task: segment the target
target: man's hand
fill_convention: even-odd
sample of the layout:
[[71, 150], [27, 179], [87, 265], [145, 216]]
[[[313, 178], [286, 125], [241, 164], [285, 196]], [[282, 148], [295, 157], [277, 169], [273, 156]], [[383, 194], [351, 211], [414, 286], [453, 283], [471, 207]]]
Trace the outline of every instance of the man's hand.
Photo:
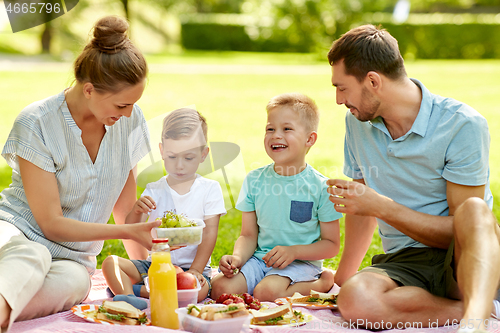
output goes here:
[[241, 266], [241, 260], [238, 256], [230, 255], [223, 255], [219, 263], [219, 268], [224, 275], [228, 278], [231, 278], [237, 274], [238, 274], [240, 266]]
[[359, 182], [336, 179], [329, 179], [326, 184], [330, 186], [327, 190], [331, 195], [329, 200], [335, 204], [335, 209], [340, 213], [363, 216], [374, 216], [382, 219], [384, 204], [387, 200], [393, 201], [392, 200], [379, 194], [374, 190]]
[[293, 250], [293, 247], [289, 246], [276, 246], [261, 259], [266, 263], [267, 267], [279, 268], [282, 269], [286, 267], [295, 260], [296, 256]]

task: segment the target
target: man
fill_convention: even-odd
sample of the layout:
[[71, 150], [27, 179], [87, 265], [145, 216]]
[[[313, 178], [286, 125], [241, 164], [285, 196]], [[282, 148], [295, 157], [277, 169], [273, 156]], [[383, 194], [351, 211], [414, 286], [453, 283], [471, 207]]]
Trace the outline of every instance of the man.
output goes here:
[[[336, 90], [337, 103], [346, 105], [350, 111], [346, 116], [345, 157], [344, 173], [354, 181], [329, 179], [331, 199], [338, 211], [346, 214], [345, 246], [336, 276], [336, 283], [342, 286], [337, 302], [343, 317], [367, 328], [406, 328], [408, 324], [425, 327], [458, 323], [471, 329], [485, 328], [483, 319], [489, 318], [500, 275], [500, 231], [491, 211], [493, 198], [489, 189], [489, 134], [486, 120], [477, 111], [462, 103], [430, 93], [421, 82], [407, 77], [397, 42], [388, 32], [368, 24], [351, 30], [334, 43], [328, 55], [332, 71], [332, 83]], [[372, 266], [356, 273], [370, 243], [377, 223], [385, 254], [374, 256]]]

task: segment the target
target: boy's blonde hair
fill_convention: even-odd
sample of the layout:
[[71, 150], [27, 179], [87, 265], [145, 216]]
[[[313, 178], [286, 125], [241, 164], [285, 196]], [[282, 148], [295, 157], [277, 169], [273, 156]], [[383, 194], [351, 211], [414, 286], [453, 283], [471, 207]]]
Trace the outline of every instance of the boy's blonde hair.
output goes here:
[[305, 95], [300, 93], [284, 93], [286, 94], [281, 94], [274, 97], [269, 101], [266, 107], [267, 113], [268, 113], [278, 107], [287, 106], [296, 112], [297, 112], [304, 122], [306, 130], [310, 132], [314, 131], [315, 133], [318, 129], [319, 121], [319, 112], [318, 108], [316, 104], [312, 99]]
[[201, 129], [206, 143], [207, 141], [207, 126], [206, 119], [196, 110], [188, 108], [182, 108], [173, 111], [166, 116], [163, 121], [162, 140], [169, 139], [178, 140], [182, 138], [186, 138], [191, 137]]

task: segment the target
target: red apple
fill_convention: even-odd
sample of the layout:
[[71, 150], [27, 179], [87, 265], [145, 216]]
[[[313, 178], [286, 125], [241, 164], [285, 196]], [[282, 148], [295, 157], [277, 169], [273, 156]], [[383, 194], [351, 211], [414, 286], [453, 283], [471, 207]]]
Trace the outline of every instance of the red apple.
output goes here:
[[181, 267], [174, 265], [175, 271], [176, 269], [176, 274], [183, 273], [184, 271]]
[[197, 287], [197, 283], [196, 278], [193, 274], [185, 272], [183, 272], [177, 274], [177, 288], [178, 290], [187, 289], [194, 289]]

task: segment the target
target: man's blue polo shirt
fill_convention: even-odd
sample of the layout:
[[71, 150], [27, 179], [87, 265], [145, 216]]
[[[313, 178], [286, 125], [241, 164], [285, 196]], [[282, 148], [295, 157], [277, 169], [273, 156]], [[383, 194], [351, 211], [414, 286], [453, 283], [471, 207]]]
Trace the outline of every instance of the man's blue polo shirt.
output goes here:
[[[344, 156], [344, 175], [354, 179], [364, 179], [366, 185], [378, 192], [413, 210], [432, 215], [447, 216], [449, 210], [446, 193], [447, 181], [472, 187], [486, 184], [485, 199], [491, 210], [493, 202], [493, 198], [489, 188], [489, 148], [490, 138], [486, 119], [469, 106], [450, 98], [445, 98], [431, 93], [417, 80], [411, 79], [422, 90], [422, 100], [418, 115], [409, 131], [403, 136], [393, 140], [383, 121], [380, 117], [368, 122], [358, 121], [351, 113], [347, 111]], [[407, 247], [427, 247], [378, 219], [379, 231], [385, 253], [392, 253]]]

